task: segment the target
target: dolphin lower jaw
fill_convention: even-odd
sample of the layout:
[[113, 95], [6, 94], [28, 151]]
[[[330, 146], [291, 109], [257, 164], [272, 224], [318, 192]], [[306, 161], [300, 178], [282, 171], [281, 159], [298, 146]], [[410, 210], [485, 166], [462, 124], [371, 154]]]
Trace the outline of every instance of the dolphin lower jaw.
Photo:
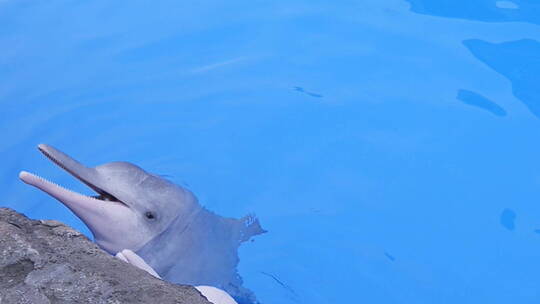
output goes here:
[[107, 201], [75, 192], [58, 185], [41, 177], [25, 171], [23, 171], [18, 175], [22, 181], [39, 189], [50, 195], [62, 203], [67, 207], [88, 226], [97, 239], [106, 231], [112, 220], [117, 220], [120, 218], [128, 216], [131, 212], [125, 204], [113, 201]]

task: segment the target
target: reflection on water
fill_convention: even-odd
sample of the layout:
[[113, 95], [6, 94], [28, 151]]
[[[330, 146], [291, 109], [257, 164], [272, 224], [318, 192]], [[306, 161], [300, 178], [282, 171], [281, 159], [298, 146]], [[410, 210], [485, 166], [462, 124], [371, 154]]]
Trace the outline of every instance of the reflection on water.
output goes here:
[[386, 252], [384, 253], [387, 258], [391, 261], [393, 262], [395, 261], [395, 257], [390, 254]]
[[520, 6], [515, 3], [510, 1], [496, 1], [495, 5], [499, 8], [506, 9], [518, 9], [519, 7]]
[[312, 97], [320, 98], [323, 97], [322, 95], [308, 91], [301, 87], [294, 87], [294, 91], [295, 89], [296, 91], [304, 93]]
[[506, 111], [500, 106], [481, 95], [471, 91], [462, 89], [458, 91], [457, 99], [460, 100], [466, 104], [473, 106], [478, 107], [487, 111], [488, 111], [497, 116], [506, 116]]
[[288, 294], [289, 299], [297, 303], [299, 303], [299, 299], [297, 294], [294, 289], [285, 283], [279, 278], [277, 276], [267, 272], [261, 271], [260, 273], [272, 279], [274, 283], [275, 283], [286, 291]]
[[[501, 43], [492, 43], [478, 39], [470, 39], [463, 42], [473, 55], [493, 69], [508, 78], [512, 83], [514, 95], [525, 103], [531, 112], [540, 118], [540, 91], [538, 87], [537, 77], [540, 73], [540, 42], [530, 39], [526, 39]], [[519, 5], [510, 1], [453, 1], [405, 0], [411, 4], [411, 10], [417, 13], [430, 15], [479, 21], [498, 22], [508, 22], [512, 21], [527, 22], [540, 25], [540, 2], [527, 0], [519, 1]]]
[[500, 43], [491, 43], [480, 40], [467, 40], [463, 42], [473, 54], [476, 57], [497, 72], [509, 79], [512, 83], [513, 94], [522, 101], [534, 115], [540, 118], [540, 94], [538, 78], [540, 74], [540, 42], [529, 39], [523, 39], [523, 40]]
[[513, 210], [509, 209], [504, 209], [500, 217], [500, 222], [502, 226], [509, 230], [514, 230], [515, 228], [516, 213]]
[[430, 0], [405, 0], [411, 4], [411, 10], [416, 13], [436, 16], [474, 20], [489, 22], [527, 22], [540, 24], [540, 3], [535, 0], [507, 1], [479, 0], [474, 1], [462, 0], [440, 0], [436, 1]]

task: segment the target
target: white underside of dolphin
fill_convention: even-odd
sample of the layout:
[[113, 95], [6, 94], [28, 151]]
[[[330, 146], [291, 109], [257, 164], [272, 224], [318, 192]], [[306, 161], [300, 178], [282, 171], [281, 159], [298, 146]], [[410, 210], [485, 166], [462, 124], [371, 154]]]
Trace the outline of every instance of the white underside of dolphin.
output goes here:
[[[92, 233], [97, 244], [108, 252], [149, 272], [170, 282], [194, 285], [203, 293], [208, 293], [207, 299], [213, 298], [216, 304], [227, 304], [232, 303], [247, 304], [258, 303], [252, 292], [242, 286], [242, 281], [236, 270], [238, 259], [237, 250], [241, 243], [256, 235], [266, 232], [260, 227], [258, 220], [252, 215], [240, 219], [224, 218], [209, 211], [202, 207], [190, 191], [127, 162], [112, 162], [92, 168], [87, 167], [53, 147], [41, 144], [37, 147], [41, 152], [59, 166], [94, 190], [98, 195], [92, 196], [80, 194], [65, 188], [36, 175], [23, 171], [19, 175], [21, 180], [40, 189], [60, 201], [85, 223]], [[225, 297], [228, 292], [236, 301]], [[227, 291], [220, 293], [220, 289]]]

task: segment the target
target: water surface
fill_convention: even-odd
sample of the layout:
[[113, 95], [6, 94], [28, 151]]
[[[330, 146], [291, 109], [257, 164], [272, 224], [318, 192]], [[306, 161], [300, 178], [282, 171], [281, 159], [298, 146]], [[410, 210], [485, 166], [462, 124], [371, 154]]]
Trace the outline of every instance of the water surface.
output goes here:
[[6, 1], [0, 1], [0, 132], [2, 203], [35, 218], [53, 218], [67, 223], [88, 234], [84, 225], [59, 203], [17, 180], [18, 171], [28, 169], [78, 191], [89, 191], [37, 153], [36, 143], [50, 143], [90, 166], [115, 160], [129, 161], [190, 187], [206, 207], [224, 216], [239, 217], [254, 211], [268, 233], [241, 247], [239, 268], [246, 287], [254, 291], [262, 303], [538, 303], [539, 276], [540, 182], [540, 96], [536, 80], [540, 70], [539, 5], [534, 1], [399, 1], [395, 0], [266, 2], [262, 1], [163, 1], [156, 3], [137, 1]]

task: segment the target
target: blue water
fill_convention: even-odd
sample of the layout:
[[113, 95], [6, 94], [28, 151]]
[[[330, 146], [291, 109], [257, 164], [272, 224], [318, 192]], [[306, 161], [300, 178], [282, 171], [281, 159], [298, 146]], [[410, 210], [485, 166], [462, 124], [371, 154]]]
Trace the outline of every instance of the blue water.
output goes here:
[[540, 76], [540, 5], [537, 0], [493, 1], [482, 0], [248, 1], [48, 1], [0, 0], [0, 181], [3, 186], [1, 205], [15, 208], [31, 217], [59, 219], [89, 234], [84, 225], [58, 202], [17, 180], [18, 171], [27, 169], [78, 191], [89, 191], [38, 153], [37, 143], [50, 143], [90, 166], [115, 160], [127, 160], [191, 188], [206, 207], [224, 216], [239, 217], [254, 211], [268, 233], [241, 247], [239, 270], [246, 286], [255, 292], [261, 303], [537, 303], [540, 299]]

